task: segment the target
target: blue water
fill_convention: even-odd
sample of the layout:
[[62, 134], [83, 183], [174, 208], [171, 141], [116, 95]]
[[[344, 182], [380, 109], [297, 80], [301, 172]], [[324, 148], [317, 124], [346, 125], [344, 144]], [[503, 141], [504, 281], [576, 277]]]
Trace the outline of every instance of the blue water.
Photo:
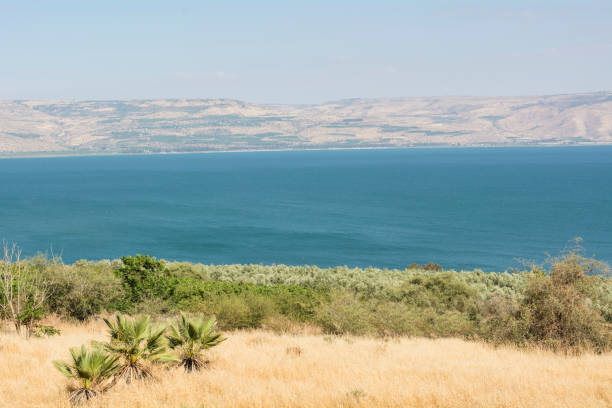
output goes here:
[[568, 147], [560, 148], [490, 148], [230, 153], [171, 155], [16, 159], [0, 160], [0, 237], [17, 242], [29, 256], [40, 250], [61, 253], [64, 260], [112, 258], [144, 252], [165, 259], [217, 263], [265, 263], [401, 267], [413, 262], [436, 262], [448, 268], [481, 268], [488, 271], [500, 271], [517, 265], [516, 258], [543, 260], [546, 252], [557, 253], [572, 237], [581, 236], [589, 253], [612, 262], [612, 147]]

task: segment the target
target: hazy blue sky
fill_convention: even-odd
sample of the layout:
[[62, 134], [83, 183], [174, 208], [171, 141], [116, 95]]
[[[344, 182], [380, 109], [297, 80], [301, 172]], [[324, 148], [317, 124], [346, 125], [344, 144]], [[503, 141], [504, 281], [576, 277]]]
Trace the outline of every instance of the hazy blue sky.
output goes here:
[[62, 98], [93, 99], [180, 97], [230, 97], [255, 102], [310, 103], [353, 97], [550, 94], [612, 89], [612, 1], [382, 1], [162, 1], [0, 1], [0, 99]]

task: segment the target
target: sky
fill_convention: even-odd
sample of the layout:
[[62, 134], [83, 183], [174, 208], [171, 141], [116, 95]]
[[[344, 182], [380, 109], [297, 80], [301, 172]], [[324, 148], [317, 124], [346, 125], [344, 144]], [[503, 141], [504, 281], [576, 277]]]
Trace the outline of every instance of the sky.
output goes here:
[[536, 95], [612, 90], [612, 1], [504, 1], [358, 1], [152, 1], [0, 1], [0, 99], [61, 99], [230, 98], [259, 103], [319, 103], [348, 98], [405, 97], [462, 95], [487, 96]]

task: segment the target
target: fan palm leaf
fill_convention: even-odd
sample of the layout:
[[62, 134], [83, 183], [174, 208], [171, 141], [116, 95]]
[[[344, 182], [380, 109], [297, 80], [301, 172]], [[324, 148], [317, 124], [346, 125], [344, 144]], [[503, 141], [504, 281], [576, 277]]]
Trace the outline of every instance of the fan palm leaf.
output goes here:
[[226, 339], [221, 334], [216, 332], [216, 328], [217, 324], [214, 318], [205, 319], [201, 317], [189, 319], [182, 313], [177, 322], [170, 327], [170, 332], [167, 337], [169, 347], [177, 352], [180, 366], [183, 366], [186, 372], [198, 371], [207, 363], [202, 356], [205, 350], [209, 349], [219, 344]]
[[135, 381], [154, 377], [149, 364], [176, 361], [176, 356], [168, 352], [164, 336], [166, 327], [154, 327], [147, 316], [136, 319], [130, 319], [118, 313], [114, 322], [108, 319], [104, 319], [109, 329], [110, 341], [102, 345], [108, 352], [120, 358], [120, 369], [115, 375], [115, 381], [123, 381], [128, 384]]
[[60, 361], [53, 361], [53, 365], [63, 374], [68, 378], [73, 379], [78, 383], [78, 386], [71, 389], [72, 392], [68, 400], [75, 404], [79, 404], [94, 397], [108, 388], [108, 379], [119, 370], [118, 356], [112, 356], [97, 348], [89, 350], [83, 345], [81, 348], [74, 348], [70, 349], [72, 361], [68, 362]]

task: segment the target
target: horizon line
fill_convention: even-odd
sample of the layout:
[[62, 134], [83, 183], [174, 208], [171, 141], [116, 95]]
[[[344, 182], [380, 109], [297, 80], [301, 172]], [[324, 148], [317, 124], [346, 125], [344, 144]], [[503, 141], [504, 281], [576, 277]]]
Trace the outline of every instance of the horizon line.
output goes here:
[[346, 101], [365, 100], [394, 100], [417, 99], [454, 98], [479, 98], [484, 99], [505, 98], [503, 99], [538, 97], [544, 98], [549, 97], [580, 95], [607, 94], [612, 94], [612, 90], [598, 90], [596, 91], [569, 92], [534, 94], [508, 95], [485, 95], [469, 94], [459, 95], [455, 94], [420, 96], [388, 96], [366, 97], [347, 97], [327, 100], [322, 102], [314, 103], [284, 102], [256, 102], [245, 99], [241, 99], [232, 97], [157, 97], [153, 98], [147, 97], [114, 98], [16, 98], [0, 99], [0, 103], [31, 102], [68, 102], [72, 103], [93, 102], [120, 102], [143, 101], [230, 101], [261, 105], [309, 106], [329, 104]]

